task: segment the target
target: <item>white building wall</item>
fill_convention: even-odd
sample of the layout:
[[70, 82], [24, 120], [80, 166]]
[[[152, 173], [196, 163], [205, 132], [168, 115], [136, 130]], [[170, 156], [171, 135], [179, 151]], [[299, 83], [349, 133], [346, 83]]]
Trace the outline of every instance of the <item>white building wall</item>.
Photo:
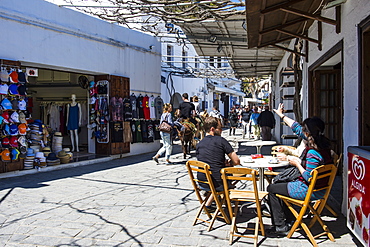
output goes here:
[[[347, 163], [347, 147], [358, 145], [358, 110], [358, 83], [359, 77], [358, 72], [359, 64], [358, 51], [359, 53], [358, 44], [359, 38], [357, 25], [370, 14], [370, 0], [351, 0], [342, 5], [341, 22], [341, 33], [337, 34], [335, 31], [335, 26], [323, 23], [322, 51], [319, 51], [316, 44], [309, 43], [309, 63], [304, 63], [303, 70], [303, 79], [302, 98], [303, 118], [308, 117], [308, 103], [307, 98], [308, 94], [307, 90], [308, 86], [308, 67], [314, 63], [336, 44], [343, 39], [343, 93], [344, 91], [343, 105], [344, 109], [343, 114], [343, 142], [344, 146], [343, 163], [343, 183], [344, 193], [343, 202], [347, 201], [347, 174], [348, 170]], [[333, 8], [327, 10], [323, 10], [322, 15], [328, 18], [335, 19], [335, 9]], [[314, 22], [309, 31], [309, 37], [317, 38], [317, 24]], [[286, 60], [290, 53], [287, 53], [283, 59], [276, 73], [277, 76], [282, 67], [286, 66]], [[345, 202], [342, 209], [345, 212]], [[293, 41], [291, 42], [291, 49]]]
[[[0, 58], [19, 61], [24, 65], [97, 75], [102, 74], [108, 74], [129, 77], [131, 89], [138, 89], [152, 93], [160, 94], [160, 61], [161, 57], [160, 44], [155, 37], [112, 24], [70, 9], [65, 8], [40, 0], [1, 0], [0, 5], [0, 25], [4, 34], [0, 36]], [[159, 146], [159, 141], [148, 144], [132, 144], [130, 154], [143, 153], [156, 150]], [[154, 52], [149, 49], [150, 45], [155, 45]]]

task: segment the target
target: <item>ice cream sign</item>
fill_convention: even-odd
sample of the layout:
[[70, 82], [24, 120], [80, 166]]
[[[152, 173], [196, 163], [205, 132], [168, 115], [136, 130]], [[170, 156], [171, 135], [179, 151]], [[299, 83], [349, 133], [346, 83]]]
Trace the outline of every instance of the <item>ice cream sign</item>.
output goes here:
[[347, 225], [358, 238], [364, 246], [369, 246], [369, 236], [370, 204], [370, 200], [369, 196], [366, 196], [367, 189], [370, 185], [370, 173], [366, 173], [366, 168], [370, 168], [370, 160], [367, 159], [352, 153], [348, 153], [348, 198]]
[[365, 187], [361, 184], [361, 180], [363, 180], [365, 176], [365, 173], [366, 169], [363, 160], [360, 160], [358, 156], [354, 155], [352, 161], [352, 171], [353, 175], [356, 179], [357, 180], [352, 180], [352, 186], [358, 190], [362, 193], [365, 194]]

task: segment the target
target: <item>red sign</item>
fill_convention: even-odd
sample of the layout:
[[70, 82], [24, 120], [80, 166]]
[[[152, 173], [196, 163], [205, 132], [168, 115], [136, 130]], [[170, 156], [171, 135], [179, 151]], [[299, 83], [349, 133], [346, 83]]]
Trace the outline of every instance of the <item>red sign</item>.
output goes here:
[[360, 156], [348, 153], [348, 183], [347, 226], [356, 236], [360, 240], [364, 246], [369, 246], [369, 236], [370, 202], [370, 160], [364, 158]]

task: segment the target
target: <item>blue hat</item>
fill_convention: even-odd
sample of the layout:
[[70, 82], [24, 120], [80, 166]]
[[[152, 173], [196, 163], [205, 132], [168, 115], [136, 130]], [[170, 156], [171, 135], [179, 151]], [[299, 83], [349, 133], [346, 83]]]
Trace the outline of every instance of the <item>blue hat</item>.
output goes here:
[[58, 159], [55, 153], [49, 153], [47, 157], [47, 160], [54, 161], [54, 160], [58, 160]]
[[[1, 103], [2, 108], [5, 110], [10, 110], [12, 109], [12, 105], [10, 101], [6, 98], [4, 98]], [[16, 84], [11, 84], [14, 85]]]
[[20, 153], [18, 150], [19, 149], [13, 148], [11, 152], [12, 160], [17, 160]]
[[8, 124], [6, 124], [3, 129], [4, 136], [5, 135], [10, 135], [10, 128]]
[[27, 148], [27, 156], [34, 156], [35, 154], [34, 155], [34, 150], [31, 148]]
[[10, 85], [9, 86], [8, 91], [10, 95], [18, 95], [18, 85], [16, 84], [12, 84]]
[[18, 135], [18, 126], [14, 124], [11, 124], [9, 128], [10, 130], [10, 135], [13, 136]]

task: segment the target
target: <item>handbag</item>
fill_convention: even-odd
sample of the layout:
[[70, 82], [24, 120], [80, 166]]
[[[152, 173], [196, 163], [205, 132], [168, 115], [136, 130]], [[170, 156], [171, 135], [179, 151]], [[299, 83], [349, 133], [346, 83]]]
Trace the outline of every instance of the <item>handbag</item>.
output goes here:
[[167, 133], [171, 133], [172, 131], [172, 126], [167, 122], [168, 114], [165, 121], [164, 119], [159, 126], [159, 128], [158, 126], [159, 131]]
[[281, 183], [290, 182], [296, 180], [299, 176], [300, 178], [301, 174], [297, 167], [293, 166], [291, 166], [285, 169], [285, 170], [281, 172], [273, 178], [273, 183]]

